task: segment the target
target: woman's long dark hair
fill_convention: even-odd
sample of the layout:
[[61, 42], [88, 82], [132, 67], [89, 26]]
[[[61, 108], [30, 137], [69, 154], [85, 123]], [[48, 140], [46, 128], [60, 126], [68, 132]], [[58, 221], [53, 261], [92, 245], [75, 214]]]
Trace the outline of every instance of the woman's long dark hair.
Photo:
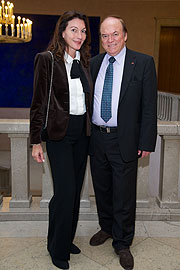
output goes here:
[[54, 55], [60, 57], [63, 62], [64, 60], [64, 55], [67, 45], [62, 35], [67, 26], [69, 21], [76, 18], [83, 20], [85, 24], [86, 30], [86, 38], [80, 49], [81, 61], [83, 62], [84, 66], [87, 66], [89, 61], [90, 55], [90, 46], [89, 48], [90, 40], [90, 35], [89, 24], [87, 16], [79, 12], [75, 11], [68, 11], [61, 15], [57, 22], [53, 36], [53, 37], [48, 46], [47, 50], [48, 50], [52, 51]]

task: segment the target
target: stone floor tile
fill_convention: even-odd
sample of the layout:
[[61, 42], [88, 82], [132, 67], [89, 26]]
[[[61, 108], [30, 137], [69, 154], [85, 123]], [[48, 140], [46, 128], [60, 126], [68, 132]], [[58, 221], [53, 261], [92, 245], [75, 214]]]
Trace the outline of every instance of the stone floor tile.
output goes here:
[[[3, 237], [45, 237], [47, 236], [48, 226], [48, 222], [46, 221], [12, 221], [14, 222], [8, 221], [3, 221], [5, 222], [0, 222], [0, 238]], [[76, 235], [79, 236], [91, 236], [99, 230], [100, 230], [100, 227], [97, 221], [79, 221], [78, 224]], [[137, 221], [136, 224], [135, 234], [136, 236], [140, 236], [147, 237], [148, 235], [145, 227], [143, 222]]]
[[11, 256], [15, 254], [15, 255], [22, 250], [23, 250], [29, 247], [38, 243], [44, 239], [42, 238], [1, 238], [0, 241], [0, 261], [5, 258]]
[[172, 222], [164, 221], [154, 221], [148, 222], [150, 221], [144, 221], [144, 225], [146, 229], [147, 233], [149, 237], [179, 237], [180, 235], [180, 222], [170, 221]]
[[144, 225], [144, 222], [142, 221], [136, 221], [135, 226], [135, 235], [138, 236], [144, 237], [148, 237], [148, 235], [146, 229]]
[[56, 267], [52, 267], [52, 264], [48, 253], [46, 249], [45, 241], [41, 241], [35, 245], [29, 247], [1, 260], [0, 262], [0, 266], [4, 269], [13, 270], [13, 269], [24, 270], [39, 270], [41, 269], [46, 270], [50, 270], [57, 269]]
[[46, 237], [47, 233], [48, 223], [47, 221], [17, 221], [9, 222], [11, 221], [6, 221], [4, 222], [0, 222], [0, 238], [3, 237]]
[[134, 256], [135, 260], [135, 266], [134, 270], [179, 270], [180, 268], [180, 251], [179, 251], [164, 244], [156, 241], [150, 238], [149, 238], [132, 248], [132, 252]]
[[98, 221], [79, 221], [78, 224], [76, 235], [79, 236], [90, 236], [94, 234], [99, 230], [100, 230], [100, 225], [99, 227]]
[[154, 240], [167, 245], [176, 249], [180, 250], [180, 236], [179, 234], [179, 238], [175, 237], [161, 237], [151, 238]]
[[105, 266], [100, 264], [100, 263], [93, 260], [86, 256], [82, 254], [78, 255], [71, 255], [70, 264], [70, 269], [75, 270], [103, 270], [107, 270], [109, 269]]
[[134, 247], [140, 243], [148, 238], [149, 237], [143, 237], [135, 236], [133, 240], [132, 247]]

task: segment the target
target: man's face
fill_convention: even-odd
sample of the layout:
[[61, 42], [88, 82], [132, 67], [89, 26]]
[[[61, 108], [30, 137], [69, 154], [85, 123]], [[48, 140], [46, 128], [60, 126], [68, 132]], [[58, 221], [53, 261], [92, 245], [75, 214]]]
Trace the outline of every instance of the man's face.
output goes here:
[[100, 30], [101, 35], [102, 45], [105, 50], [109, 55], [114, 56], [118, 54], [123, 48], [127, 39], [127, 33], [124, 33], [123, 31], [123, 27], [119, 19], [111, 17], [106, 18], [101, 25]]

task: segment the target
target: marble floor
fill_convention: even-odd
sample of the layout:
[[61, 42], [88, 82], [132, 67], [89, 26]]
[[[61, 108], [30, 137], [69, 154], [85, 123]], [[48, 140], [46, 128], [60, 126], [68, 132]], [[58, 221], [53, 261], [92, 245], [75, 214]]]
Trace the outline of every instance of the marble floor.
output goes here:
[[[59, 269], [52, 265], [52, 264], [46, 248], [47, 221], [7, 221], [5, 222], [0, 222], [0, 270], [52, 270]], [[180, 270], [180, 222], [141, 221], [136, 221], [136, 232], [134, 241], [131, 250], [134, 256], [135, 264], [134, 270]], [[111, 245], [112, 240], [107, 240], [102, 246], [96, 247], [91, 247], [88, 243], [91, 235], [99, 229], [98, 223], [95, 221], [79, 221], [75, 242], [81, 249], [81, 254], [77, 255], [71, 255], [70, 264], [70, 269], [75, 270], [120, 270], [122, 269], [119, 264], [117, 255], [114, 252]]]

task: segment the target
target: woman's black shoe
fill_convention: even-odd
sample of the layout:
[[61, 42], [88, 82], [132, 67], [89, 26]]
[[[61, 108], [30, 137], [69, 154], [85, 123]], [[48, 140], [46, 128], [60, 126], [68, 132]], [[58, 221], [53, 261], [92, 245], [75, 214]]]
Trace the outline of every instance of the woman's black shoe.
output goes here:
[[79, 254], [81, 251], [76, 245], [72, 243], [71, 246], [70, 253], [73, 254]]
[[66, 261], [56, 260], [52, 259], [53, 264], [57, 267], [61, 269], [69, 269], [69, 265], [68, 261]]

